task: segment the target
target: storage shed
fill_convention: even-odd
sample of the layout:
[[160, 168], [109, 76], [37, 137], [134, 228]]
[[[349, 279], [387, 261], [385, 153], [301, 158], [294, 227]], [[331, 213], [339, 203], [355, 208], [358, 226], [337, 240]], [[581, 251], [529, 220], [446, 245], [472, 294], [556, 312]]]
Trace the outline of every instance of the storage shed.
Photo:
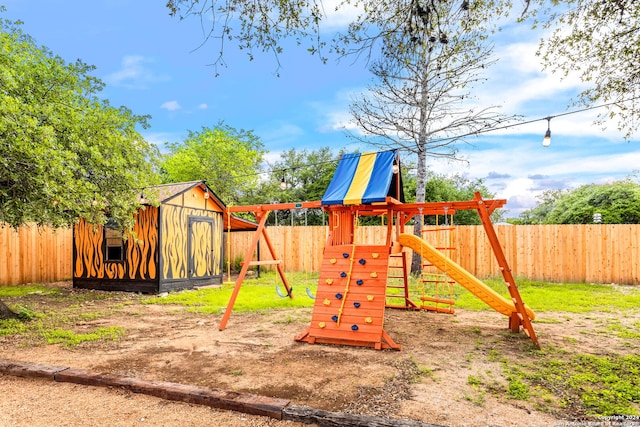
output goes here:
[[135, 235], [124, 239], [121, 228], [108, 222], [103, 226], [95, 226], [81, 219], [74, 227], [73, 240], [73, 287], [78, 288], [149, 293], [157, 293], [222, 283], [224, 253], [223, 232], [228, 231], [255, 230], [258, 224], [227, 214], [225, 205], [202, 180], [157, 186], [146, 191], [157, 191], [159, 206], [146, 205], [138, 211], [133, 231]]

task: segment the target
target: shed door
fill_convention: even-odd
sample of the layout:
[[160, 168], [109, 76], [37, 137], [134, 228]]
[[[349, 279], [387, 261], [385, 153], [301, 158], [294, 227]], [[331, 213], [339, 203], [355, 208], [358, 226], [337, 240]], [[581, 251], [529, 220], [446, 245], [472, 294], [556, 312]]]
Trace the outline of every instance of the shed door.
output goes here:
[[189, 278], [199, 279], [200, 278], [209, 278], [213, 276], [214, 270], [213, 258], [214, 256], [214, 250], [213, 246], [214, 230], [213, 219], [206, 217], [189, 217], [188, 245], [189, 261]]

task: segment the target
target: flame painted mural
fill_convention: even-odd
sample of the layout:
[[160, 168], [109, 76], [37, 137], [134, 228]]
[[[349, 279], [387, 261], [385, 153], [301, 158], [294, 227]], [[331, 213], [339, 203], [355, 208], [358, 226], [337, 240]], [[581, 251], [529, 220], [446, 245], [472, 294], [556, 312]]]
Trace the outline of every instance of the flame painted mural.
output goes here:
[[158, 208], [150, 206], [138, 212], [134, 232], [137, 237], [137, 241], [130, 233], [123, 243], [125, 254], [123, 262], [113, 262], [105, 260], [104, 252], [104, 228], [89, 224], [81, 218], [74, 228], [74, 278], [153, 280], [157, 278], [158, 250]]

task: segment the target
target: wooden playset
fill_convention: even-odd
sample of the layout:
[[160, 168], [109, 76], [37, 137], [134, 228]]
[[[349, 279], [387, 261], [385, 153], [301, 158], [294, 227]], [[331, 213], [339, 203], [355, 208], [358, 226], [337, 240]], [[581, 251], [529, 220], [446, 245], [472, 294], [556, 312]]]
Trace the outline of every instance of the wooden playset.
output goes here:
[[[240, 206], [228, 208], [230, 212], [253, 212], [259, 225], [244, 259], [251, 261], [261, 235], [266, 243], [271, 259], [245, 262], [235, 283], [234, 289], [219, 327], [220, 331], [225, 328], [248, 268], [266, 263], [275, 265], [288, 297], [293, 298], [292, 289], [286, 279], [282, 265], [267, 233], [266, 220], [269, 212], [275, 210], [305, 208], [321, 208], [328, 213], [329, 230], [323, 257], [312, 316], [311, 325], [294, 340], [305, 342], [371, 347], [377, 349], [400, 349], [401, 345], [396, 343], [384, 329], [384, 316], [386, 307], [453, 313], [451, 298], [421, 296], [421, 303], [412, 302], [409, 293], [408, 267], [409, 249], [419, 254], [424, 261], [423, 268], [431, 267], [446, 273], [447, 279], [436, 279], [446, 285], [458, 283], [500, 313], [508, 317], [510, 329], [514, 332], [524, 331], [538, 348], [539, 343], [531, 322], [536, 316], [523, 302], [490, 218], [495, 209], [505, 206], [506, 200], [484, 200], [478, 192], [471, 201], [445, 202], [404, 203], [400, 165], [397, 151], [349, 154], [342, 156], [332, 180], [321, 201], [268, 205]], [[474, 210], [478, 213], [510, 295], [510, 299], [504, 298], [444, 254], [443, 248], [434, 247], [422, 238], [405, 232], [405, 225], [413, 219], [427, 215], [450, 216], [461, 210]], [[385, 241], [375, 245], [357, 243], [356, 234], [360, 216], [385, 215], [387, 229]], [[393, 300], [402, 302], [391, 304]]]

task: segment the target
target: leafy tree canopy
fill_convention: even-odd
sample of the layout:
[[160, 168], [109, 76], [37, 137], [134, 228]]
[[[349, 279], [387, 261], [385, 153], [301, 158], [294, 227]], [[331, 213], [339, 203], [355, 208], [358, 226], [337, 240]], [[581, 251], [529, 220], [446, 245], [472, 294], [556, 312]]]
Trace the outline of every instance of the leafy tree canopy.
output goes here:
[[[489, 191], [482, 179], [471, 179], [461, 174], [445, 175], [429, 171], [425, 188], [426, 202], [461, 201], [467, 201], [473, 199], [476, 192], [480, 192], [483, 198], [487, 199], [491, 199], [496, 196]], [[476, 211], [457, 211], [453, 217], [453, 224], [460, 225], [476, 225], [481, 223], [480, 219]], [[414, 175], [405, 175], [405, 194], [407, 194], [408, 202], [412, 202], [410, 195], [415, 195], [415, 186], [417, 181]], [[494, 222], [502, 220], [504, 213], [498, 209], [491, 217]], [[424, 223], [433, 226], [436, 222], [436, 218], [431, 216], [425, 216]], [[444, 223], [445, 219], [441, 217], [437, 219], [440, 224]]]
[[[268, 177], [258, 189], [251, 200], [251, 204], [265, 203], [314, 201], [321, 200], [332, 178], [337, 166], [337, 158], [328, 146], [315, 150], [301, 150], [291, 149], [280, 154], [280, 159], [269, 165], [270, 172]], [[323, 212], [319, 210], [306, 210], [308, 211], [278, 212], [278, 224], [313, 225], [319, 225], [323, 223]], [[275, 224], [275, 214], [268, 219], [268, 224]]]
[[135, 115], [126, 107], [113, 108], [108, 101], [97, 98], [104, 84], [90, 74], [94, 68], [79, 61], [67, 63], [44, 47], [38, 47], [32, 39], [21, 31], [19, 24], [0, 19], [0, 221], [17, 227], [27, 222], [35, 222], [40, 225], [62, 226], [72, 224], [81, 216], [93, 223], [105, 223], [108, 214], [125, 227], [133, 225], [133, 215], [139, 206], [138, 195], [143, 187], [154, 184], [156, 151], [136, 130], [138, 126], [146, 127], [146, 117]]
[[190, 131], [188, 137], [184, 142], [166, 144], [170, 152], [163, 156], [161, 163], [162, 180], [167, 183], [200, 180], [205, 180], [218, 196], [227, 204], [246, 204], [249, 198], [254, 194], [259, 184], [259, 176], [260, 168], [265, 152], [261, 141], [252, 131], [238, 130], [221, 122], [213, 128], [203, 127], [199, 133]]
[[602, 223], [613, 224], [640, 224], [640, 185], [630, 179], [626, 179], [608, 184], [592, 184], [584, 185], [572, 191], [547, 193], [542, 196], [542, 203], [537, 207], [522, 214], [520, 218], [522, 223], [569, 224], [586, 224], [594, 222], [594, 214], [600, 214]]
[[640, 123], [636, 118], [640, 113], [637, 102], [625, 102], [640, 97], [640, 70], [637, 65], [637, 60], [640, 56], [640, 3], [636, 0], [566, 0], [562, 1], [540, 0], [529, 0], [531, 12], [544, 25], [553, 29], [550, 36], [541, 41], [539, 52], [545, 67], [558, 72], [565, 76], [575, 74], [590, 85], [579, 95], [578, 103], [587, 107], [604, 103], [611, 104], [599, 118], [601, 124], [615, 116], [618, 116], [618, 128], [629, 138], [637, 131]]
[[[272, 52], [277, 59], [287, 41], [293, 40], [324, 61], [333, 53], [342, 56], [351, 54], [377, 60], [385, 43], [400, 38], [405, 42], [394, 44], [399, 50], [410, 49], [423, 43], [425, 30], [430, 33], [428, 40], [448, 40], [452, 36], [443, 29], [446, 19], [440, 12], [441, 8], [462, 11], [461, 28], [479, 39], [489, 36], [506, 15], [514, 12], [524, 23], [534, 16], [534, 26], [544, 25], [551, 29], [550, 36], [541, 42], [540, 52], [544, 65], [565, 75], [576, 74], [590, 86], [582, 93], [577, 102], [587, 107], [607, 103], [612, 103], [601, 117], [601, 123], [617, 115], [619, 119], [618, 126], [629, 138], [638, 128], [640, 121], [632, 119], [640, 114], [637, 102], [622, 102], [640, 97], [640, 72], [636, 64], [640, 54], [640, 2], [636, 0], [528, 0], [521, 2], [505, 0], [347, 0], [331, 3], [320, 0], [232, 0], [224, 2], [213, 0], [167, 0], [167, 7], [172, 15], [184, 18], [193, 15], [199, 16], [207, 38], [218, 42], [216, 64], [224, 64], [224, 48], [234, 45], [252, 57], [256, 51]], [[347, 12], [346, 30], [337, 33], [329, 24], [331, 13]]]
[[[325, 63], [331, 54], [342, 56], [351, 54], [362, 55], [367, 58], [376, 57], [381, 43], [403, 34], [409, 41], [427, 28], [438, 38], [442, 36], [440, 16], [435, 3], [446, 3], [446, 8], [464, 11], [465, 24], [471, 31], [486, 30], [487, 18], [500, 16], [508, 11], [510, 2], [490, 0], [446, 0], [437, 2], [410, 0], [347, 0], [331, 3], [321, 0], [265, 0], [259, 1], [233, 0], [222, 3], [215, 0], [167, 0], [167, 7], [172, 15], [182, 19], [194, 15], [200, 17], [207, 39], [217, 42], [219, 47], [215, 64], [225, 65], [224, 50], [226, 46], [233, 46], [245, 51], [251, 60], [256, 51], [272, 52], [277, 59], [287, 41], [293, 40]], [[352, 20], [345, 22], [345, 31], [337, 31], [330, 21], [331, 15], [344, 13]], [[352, 13], [355, 7], [359, 13]]]
[[548, 215], [553, 209], [555, 204], [564, 194], [569, 192], [566, 190], [547, 190], [537, 197], [539, 202], [537, 206], [520, 214], [518, 218], [514, 219], [510, 219], [510, 222], [514, 224], [539, 224], [543, 223]]

